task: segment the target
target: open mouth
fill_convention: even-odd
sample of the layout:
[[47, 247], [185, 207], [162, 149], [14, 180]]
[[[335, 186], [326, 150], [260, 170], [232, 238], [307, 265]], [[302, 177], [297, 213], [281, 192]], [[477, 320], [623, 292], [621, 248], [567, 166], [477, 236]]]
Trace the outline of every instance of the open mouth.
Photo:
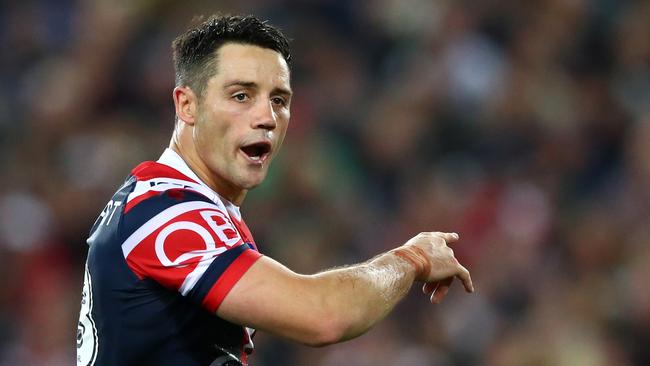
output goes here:
[[271, 144], [267, 142], [258, 142], [252, 144], [241, 147], [240, 149], [252, 162], [259, 163], [263, 163], [267, 158], [270, 154], [271, 150]]

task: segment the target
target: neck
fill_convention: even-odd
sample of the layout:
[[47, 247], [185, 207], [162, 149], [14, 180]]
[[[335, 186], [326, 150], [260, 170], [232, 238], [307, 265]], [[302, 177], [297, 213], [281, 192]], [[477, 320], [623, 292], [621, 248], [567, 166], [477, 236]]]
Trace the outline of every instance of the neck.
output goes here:
[[241, 206], [248, 191], [234, 186], [222, 179], [216, 174], [211, 171], [198, 155], [195, 149], [191, 149], [192, 144], [184, 144], [182, 135], [176, 128], [170, 142], [169, 147], [179, 155], [193, 172], [198, 176], [201, 181], [221, 196], [237, 206]]

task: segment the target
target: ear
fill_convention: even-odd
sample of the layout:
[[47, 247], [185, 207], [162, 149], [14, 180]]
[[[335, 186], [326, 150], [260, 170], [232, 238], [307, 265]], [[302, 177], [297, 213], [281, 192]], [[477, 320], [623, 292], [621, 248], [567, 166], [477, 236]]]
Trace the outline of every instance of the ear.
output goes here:
[[176, 113], [178, 120], [186, 123], [190, 125], [194, 124], [197, 117], [198, 105], [198, 99], [195, 93], [188, 87], [182, 86], [174, 87], [173, 93], [173, 97]]

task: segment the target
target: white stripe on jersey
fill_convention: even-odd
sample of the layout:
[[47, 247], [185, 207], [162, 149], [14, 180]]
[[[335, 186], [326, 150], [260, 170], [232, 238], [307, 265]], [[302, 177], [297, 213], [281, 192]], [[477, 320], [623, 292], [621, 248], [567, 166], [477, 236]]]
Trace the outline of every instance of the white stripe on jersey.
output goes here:
[[218, 255], [227, 249], [223, 247], [218, 247], [214, 252], [215, 255], [210, 257], [206, 261], [206, 256], [200, 261], [195, 269], [189, 274], [188, 274], [183, 283], [179, 289], [180, 293], [185, 296], [189, 293]]
[[150, 191], [155, 191], [160, 192], [176, 188], [181, 188], [195, 191], [205, 196], [215, 202], [215, 194], [203, 185], [189, 181], [163, 177], [157, 177], [149, 180], [137, 181], [133, 191], [127, 197], [127, 203], [136, 198]]
[[195, 210], [204, 209], [208, 209], [219, 210], [219, 207], [213, 203], [210, 203], [202, 201], [192, 201], [190, 202], [183, 202], [168, 208], [155, 216], [148, 221], [131, 234], [121, 245], [124, 257], [127, 258], [131, 251], [149, 235], [166, 223], [181, 214]]

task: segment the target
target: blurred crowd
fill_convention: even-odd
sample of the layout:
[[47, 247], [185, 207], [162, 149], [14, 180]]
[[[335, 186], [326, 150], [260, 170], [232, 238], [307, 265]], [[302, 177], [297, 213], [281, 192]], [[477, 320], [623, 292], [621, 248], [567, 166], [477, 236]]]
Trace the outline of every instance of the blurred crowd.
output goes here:
[[364, 260], [399, 245], [420, 231], [457, 231], [462, 238], [454, 250], [471, 272], [477, 293], [466, 295], [457, 282], [441, 305], [430, 305], [417, 287], [381, 324], [356, 340], [315, 350], [259, 332], [252, 365], [407, 365], [650, 365], [650, 263], [650, 2], [625, 0], [458, 1], [448, 0], [390, 0], [346, 1], [326, 0], [122, 1], [24, 0], [0, 3], [0, 241], [0, 365], [69, 365], [75, 362], [75, 341], [88, 230], [104, 205], [133, 166], [144, 160], [156, 160], [168, 143], [174, 120], [171, 92], [174, 82], [170, 43], [197, 15], [218, 12], [253, 13], [280, 27], [293, 41], [292, 85], [295, 92], [289, 134], [265, 184], [251, 193], [241, 209], [262, 251], [296, 271], [308, 273]]

